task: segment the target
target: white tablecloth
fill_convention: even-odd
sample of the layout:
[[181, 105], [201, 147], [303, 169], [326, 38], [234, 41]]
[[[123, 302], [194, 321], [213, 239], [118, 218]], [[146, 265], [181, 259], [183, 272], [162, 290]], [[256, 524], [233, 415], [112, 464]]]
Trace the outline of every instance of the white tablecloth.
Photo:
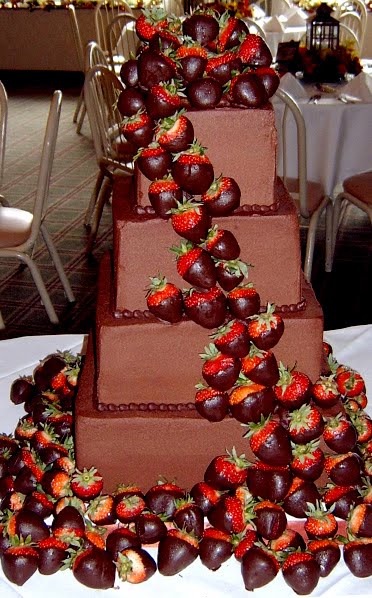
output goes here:
[[[247, 594], [241, 578], [239, 563], [232, 557], [217, 572], [210, 572], [197, 560], [179, 575], [166, 578], [157, 573], [147, 582], [141, 585], [119, 584], [120, 588], [128, 598], [148, 598], [152, 596], [158, 596], [162, 598], [224, 598], [228, 596], [235, 598], [246, 598]], [[32, 373], [33, 369], [40, 359], [57, 350], [79, 352], [83, 341], [83, 335], [61, 335], [57, 336], [31, 337], [0, 341], [0, 432], [12, 433], [18, 418], [24, 414], [22, 406], [14, 406], [9, 400], [9, 391], [12, 381], [18, 376]], [[65, 598], [69, 596], [76, 598], [100, 597], [115, 598], [119, 596], [118, 589], [103, 591], [91, 590], [79, 584], [69, 570], [49, 576], [43, 576], [36, 574], [21, 587], [14, 586], [5, 577], [0, 569], [0, 598]], [[333, 345], [335, 355], [340, 363], [348, 364], [358, 370], [365, 378], [368, 394], [372, 393], [372, 325], [325, 332], [325, 339]], [[351, 575], [341, 559], [330, 578], [321, 579], [312, 597], [334, 598], [371, 597], [372, 579], [358, 579]], [[279, 573], [273, 582], [261, 589], [255, 591], [254, 596], [258, 598], [270, 598], [274, 595], [295, 596], [285, 583]], [[372, 414], [371, 405], [366, 409]]]
[[[337, 99], [323, 96], [319, 102], [315, 104], [303, 99], [297, 99], [305, 119], [307, 136], [307, 172], [309, 180], [322, 183], [326, 193], [331, 194], [336, 186], [349, 176], [372, 168], [372, 103], [366, 103], [362, 102], [345, 104]], [[286, 127], [289, 152], [287, 163], [287, 176], [292, 177], [297, 177], [297, 157], [296, 128], [293, 118], [289, 116]], [[273, 102], [278, 121], [278, 132], [280, 140], [280, 126], [283, 104], [274, 98]], [[278, 171], [281, 175], [281, 151], [279, 142], [279, 158]], [[309, 88], [309, 94], [314, 93], [314, 89]]]

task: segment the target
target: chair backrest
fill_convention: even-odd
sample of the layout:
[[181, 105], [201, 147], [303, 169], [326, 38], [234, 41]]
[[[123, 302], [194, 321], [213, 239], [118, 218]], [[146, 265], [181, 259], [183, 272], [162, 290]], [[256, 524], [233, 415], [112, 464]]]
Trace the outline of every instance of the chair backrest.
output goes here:
[[353, 50], [360, 56], [361, 50], [361, 45], [357, 36], [352, 29], [351, 29], [341, 21], [339, 23], [339, 40], [340, 44], [345, 46]]
[[80, 70], [84, 72], [84, 47], [76, 14], [75, 6], [72, 4], [68, 4], [69, 16], [70, 24], [76, 51], [76, 54]]
[[116, 66], [118, 68], [126, 61], [136, 56], [140, 41], [137, 35], [135, 26], [136, 24], [136, 18], [132, 15], [128, 13], [120, 13], [112, 19], [112, 21], [107, 25], [106, 32], [106, 37], [108, 46], [109, 64], [114, 71]]
[[274, 96], [278, 98], [284, 103], [284, 109], [281, 124], [281, 132], [283, 180], [286, 184], [287, 173], [286, 175], [287, 148], [286, 131], [287, 119], [291, 114], [294, 119], [296, 127], [297, 139], [298, 179], [299, 201], [299, 209], [300, 213], [303, 217], [308, 218], [310, 214], [308, 207], [307, 192], [307, 156], [306, 133], [306, 126], [303, 115], [299, 106], [295, 99], [285, 91], [280, 88], [278, 88]]
[[250, 34], [251, 33], [257, 34], [260, 35], [266, 42], [266, 34], [262, 27], [258, 24], [255, 20], [248, 17], [244, 17], [242, 20], [245, 22], [249, 29]]
[[53, 95], [50, 106], [47, 121], [42, 149], [37, 186], [33, 212], [33, 217], [31, 234], [28, 243], [32, 245], [35, 241], [39, 232], [40, 225], [45, 215], [47, 209], [50, 181], [58, 132], [62, 103], [62, 91], [56, 90]]
[[96, 37], [96, 41], [106, 53], [108, 50], [108, 43], [106, 31], [109, 23], [120, 13], [125, 13], [134, 15], [133, 11], [129, 5], [125, 0], [98, 0], [94, 10], [94, 21]]
[[363, 29], [362, 22], [357, 12], [351, 11], [346, 11], [341, 14], [339, 18], [339, 22], [345, 25], [354, 32], [357, 38], [360, 45], [361, 45], [361, 41], [363, 36]]
[[365, 36], [367, 27], [368, 15], [366, 4], [363, 0], [345, 0], [336, 7], [334, 15], [339, 21], [341, 16], [344, 12], [352, 12], [357, 14], [361, 22], [361, 31], [360, 44], [362, 47], [364, 40]]
[[0, 80], [0, 193], [1, 189], [3, 180], [4, 168], [5, 156], [6, 134], [7, 130], [8, 110], [8, 103], [7, 94], [4, 86]]
[[185, 11], [184, 6], [182, 0], [163, 0], [163, 7], [167, 14], [169, 15], [173, 15], [177, 17], [182, 17], [185, 13]]
[[86, 74], [93, 66], [99, 65], [109, 67], [109, 63], [108, 62], [107, 57], [102, 49], [98, 44], [98, 43], [94, 41], [90, 41], [86, 46], [85, 53], [85, 70]]
[[84, 96], [94, 144], [97, 161], [99, 165], [115, 166], [116, 163], [123, 170], [123, 164], [120, 160], [114, 148], [120, 146], [120, 143], [127, 144], [124, 136], [122, 133], [122, 117], [117, 107], [117, 100], [120, 93], [124, 88], [119, 79], [112, 70], [104, 66], [96, 65], [88, 71], [85, 78], [84, 87]]

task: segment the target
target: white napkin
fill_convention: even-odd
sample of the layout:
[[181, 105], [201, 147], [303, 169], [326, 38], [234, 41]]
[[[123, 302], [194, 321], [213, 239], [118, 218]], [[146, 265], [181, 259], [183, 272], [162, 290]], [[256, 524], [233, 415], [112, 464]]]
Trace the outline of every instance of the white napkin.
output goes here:
[[279, 33], [284, 31], [284, 29], [283, 25], [277, 16], [272, 16], [264, 23], [263, 28], [265, 32], [273, 32], [271, 33], [277, 32]]
[[364, 102], [372, 102], [372, 76], [366, 73], [361, 72], [344, 86], [343, 86], [341, 91], [343, 95], [358, 98]]
[[291, 73], [287, 73], [281, 78], [279, 87], [283, 90], [290, 94], [294, 99], [308, 99], [308, 94], [306, 90], [298, 79]]

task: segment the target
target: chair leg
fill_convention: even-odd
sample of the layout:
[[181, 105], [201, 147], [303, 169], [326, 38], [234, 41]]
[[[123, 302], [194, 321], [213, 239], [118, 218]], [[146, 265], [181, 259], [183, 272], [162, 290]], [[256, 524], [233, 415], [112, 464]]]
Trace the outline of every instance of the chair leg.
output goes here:
[[87, 255], [91, 253], [95, 242], [104, 206], [109, 199], [111, 195], [112, 191], [112, 181], [108, 178], [106, 178], [96, 203], [92, 218], [91, 230], [88, 241], [86, 251]]
[[331, 202], [329, 202], [326, 207], [326, 214], [325, 245], [325, 272], [332, 272], [333, 260], [333, 206]]
[[305, 254], [304, 265], [304, 274], [307, 281], [311, 283], [311, 278], [315, 240], [318, 223], [319, 218], [321, 211], [316, 211], [311, 217], [307, 233], [307, 237]]
[[331, 261], [333, 266], [334, 258], [339, 228], [342, 218], [343, 213], [345, 209], [346, 200], [340, 193], [335, 199], [333, 205], [333, 212], [332, 235], [332, 254]]
[[104, 179], [105, 175], [102, 170], [99, 170], [96, 181], [90, 200], [88, 207], [85, 213], [84, 226], [87, 228], [91, 226], [91, 222], [92, 216]]
[[39, 270], [36, 264], [27, 254], [21, 253], [17, 253], [17, 257], [29, 267], [31, 273], [36, 286], [40, 295], [41, 299], [51, 323], [58, 324], [59, 320], [51, 301], [49, 295], [42, 278]]
[[64, 289], [68, 302], [73, 303], [75, 302], [75, 298], [68, 280], [63, 267], [60, 257], [49, 233], [49, 232], [43, 223], [40, 228], [43, 237], [60, 279]]
[[85, 101], [82, 106], [80, 117], [77, 124], [77, 128], [76, 130], [78, 134], [80, 134], [86, 114], [86, 110]]
[[83, 104], [83, 89], [82, 89], [79, 97], [77, 103], [73, 117], [73, 123], [76, 123], [78, 119], [81, 108]]

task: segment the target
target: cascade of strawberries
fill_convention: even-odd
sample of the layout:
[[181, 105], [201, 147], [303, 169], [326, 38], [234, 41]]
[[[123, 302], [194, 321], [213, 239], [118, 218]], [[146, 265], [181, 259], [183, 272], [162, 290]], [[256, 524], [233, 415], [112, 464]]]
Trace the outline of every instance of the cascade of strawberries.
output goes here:
[[[230, 415], [244, 425], [254, 462], [232, 450], [213, 459], [205, 471], [204, 478], [187, 491], [172, 482], [157, 483], [145, 493], [138, 486], [119, 485], [113, 494], [104, 493], [102, 476], [94, 467], [80, 471], [75, 468], [73, 438], [73, 410], [81, 359], [67, 354], [50, 355], [36, 367], [32, 376], [15, 380], [11, 389], [11, 401], [24, 405], [25, 411], [12, 436], [0, 435], [0, 551], [3, 573], [15, 584], [22, 585], [37, 571], [46, 575], [68, 567], [79, 582], [93, 589], [113, 588], [117, 579], [136, 584], [147, 580], [157, 571], [164, 576], [175, 576], [199, 557], [202, 564], [213, 572], [232, 556], [240, 562], [244, 586], [248, 591], [268, 584], [281, 570], [284, 579], [297, 594], [310, 594], [321, 578], [329, 575], [342, 556], [347, 566], [356, 577], [372, 576], [372, 422], [365, 410], [367, 403], [364, 381], [358, 372], [335, 362], [330, 345], [323, 343], [330, 370], [313, 384], [305, 373], [278, 363], [272, 350], [284, 332], [283, 320], [271, 304], [260, 314], [260, 298], [252, 283], [246, 282], [249, 265], [241, 261], [239, 243], [231, 231], [219, 229], [212, 218], [231, 213], [240, 206], [240, 190], [235, 180], [223, 175], [217, 177], [204, 149], [195, 139], [193, 127], [182, 107], [211, 108], [224, 102], [252, 108], [268, 100], [270, 82], [277, 80], [264, 42], [247, 31], [244, 22], [224, 14], [220, 20], [208, 12], [195, 13], [181, 24], [155, 8], [139, 17], [136, 30], [144, 45], [138, 57], [125, 63], [120, 73], [126, 86], [117, 103], [124, 116], [123, 131], [138, 150], [137, 166], [150, 180], [149, 199], [158, 217], [168, 219], [181, 240], [172, 250], [176, 256], [177, 271], [192, 288], [183, 292], [160, 275], [152, 277], [147, 296], [149, 310], [164, 321], [179, 322], [185, 315], [210, 331], [210, 343], [204, 348], [202, 374], [204, 382], [197, 385], [195, 405], [200, 415], [215, 423]], [[287, 519], [301, 520], [301, 534]], [[156, 561], [145, 546], [157, 545]]]

